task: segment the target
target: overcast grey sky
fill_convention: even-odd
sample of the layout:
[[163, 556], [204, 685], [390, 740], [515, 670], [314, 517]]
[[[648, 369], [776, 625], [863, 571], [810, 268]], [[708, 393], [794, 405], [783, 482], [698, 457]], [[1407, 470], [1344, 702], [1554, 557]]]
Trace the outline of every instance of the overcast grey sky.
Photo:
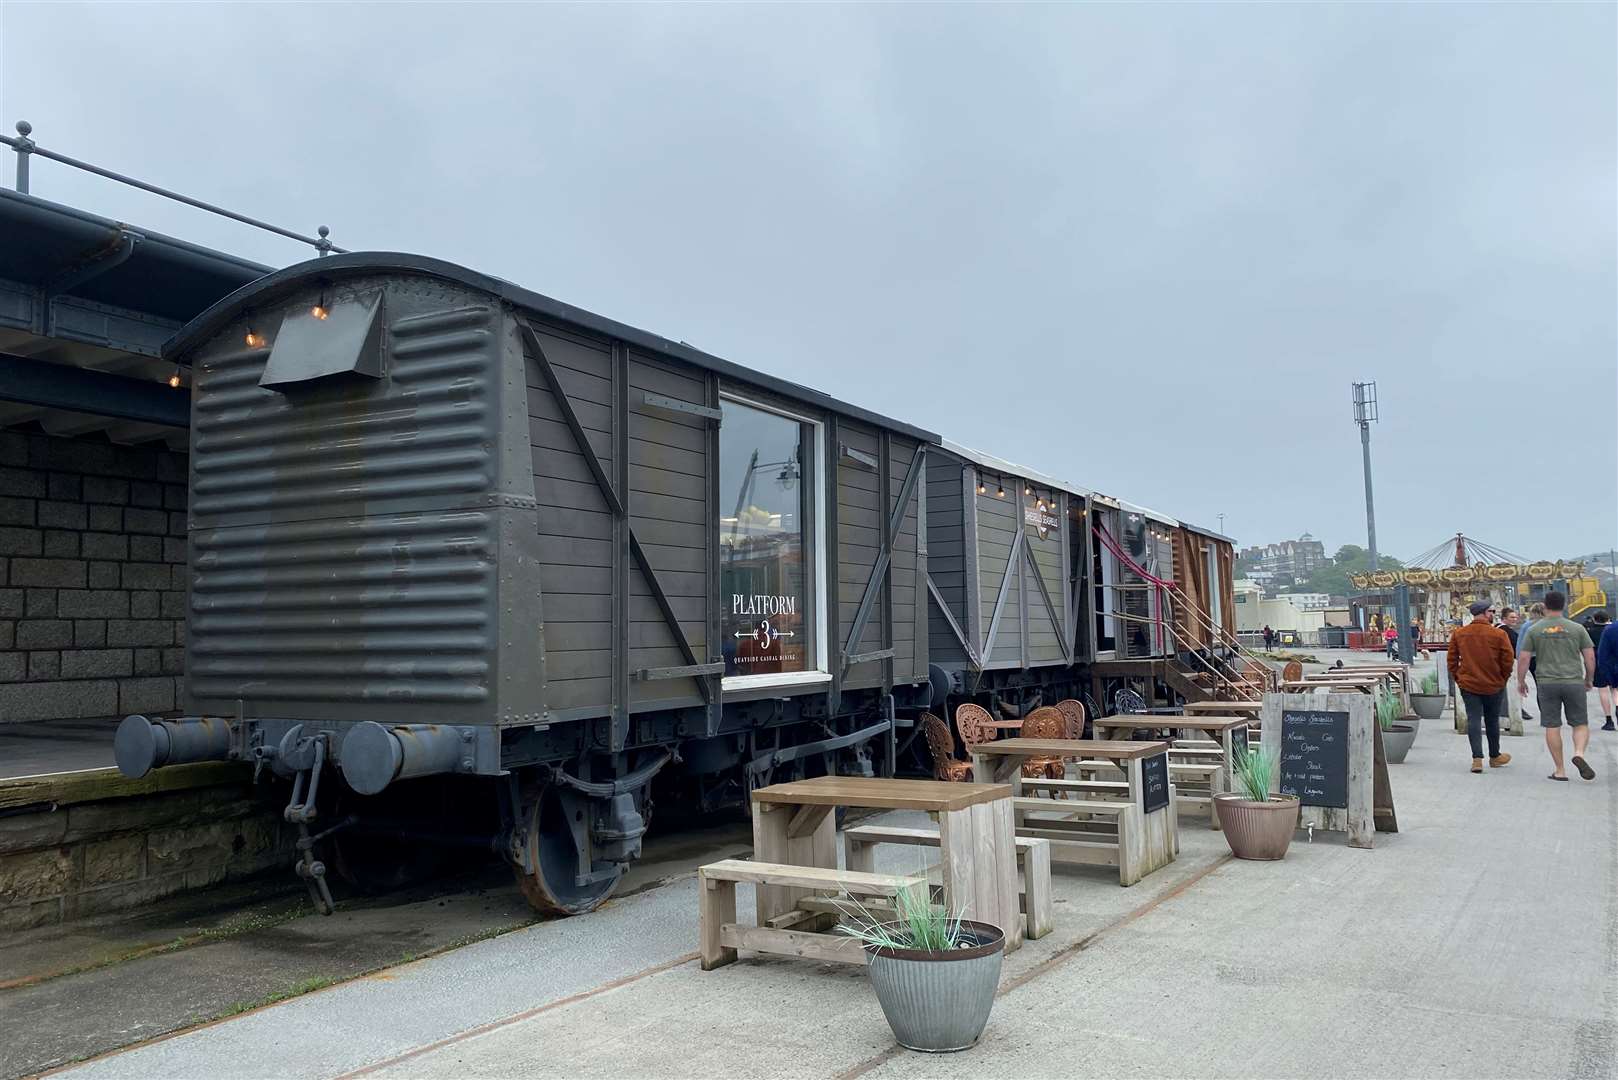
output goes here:
[[[1384, 421], [1373, 431], [1380, 549], [1408, 558], [1458, 530], [1531, 558], [1580, 554], [1618, 543], [1618, 165], [1614, 5], [695, 6], [4, 4], [0, 3], [0, 119], [30, 119], [41, 144], [302, 230], [329, 222], [340, 245], [437, 255], [829, 392], [999, 455], [1210, 527], [1252, 544], [1312, 532], [1329, 546], [1365, 542], [1359, 448], [1348, 383], [1378, 380]], [[38, 161], [34, 193], [274, 264], [302, 259], [299, 247]]]

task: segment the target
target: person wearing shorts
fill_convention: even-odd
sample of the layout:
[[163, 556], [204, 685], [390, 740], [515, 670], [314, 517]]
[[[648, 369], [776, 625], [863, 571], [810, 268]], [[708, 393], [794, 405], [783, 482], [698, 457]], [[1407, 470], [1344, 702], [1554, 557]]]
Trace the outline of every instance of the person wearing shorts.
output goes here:
[[1527, 695], [1526, 679], [1530, 663], [1534, 665], [1540, 721], [1555, 769], [1549, 779], [1566, 782], [1561, 729], [1564, 721], [1572, 729], [1574, 752], [1571, 762], [1586, 782], [1596, 775], [1584, 756], [1589, 740], [1587, 693], [1593, 686], [1595, 659], [1590, 637], [1583, 627], [1564, 616], [1565, 596], [1553, 590], [1544, 596], [1545, 617], [1536, 620], [1521, 639], [1516, 670], [1519, 694]]

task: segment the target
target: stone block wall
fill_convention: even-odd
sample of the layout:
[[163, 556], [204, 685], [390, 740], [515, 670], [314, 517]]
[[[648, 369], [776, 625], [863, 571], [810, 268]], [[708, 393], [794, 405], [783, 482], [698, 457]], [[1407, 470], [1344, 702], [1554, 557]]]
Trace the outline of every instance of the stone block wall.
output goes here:
[[0, 821], [0, 933], [145, 905], [172, 894], [276, 869], [292, 870], [294, 830], [280, 819], [287, 792], [274, 784], [253, 785], [244, 765], [208, 763], [177, 767], [138, 781], [128, 781], [113, 770], [95, 770], [33, 780], [39, 791], [6, 790], [3, 803], [17, 803]]
[[186, 455], [167, 450], [117, 446], [104, 442], [0, 431], [0, 722], [166, 713], [178, 708], [183, 661], [186, 540]]

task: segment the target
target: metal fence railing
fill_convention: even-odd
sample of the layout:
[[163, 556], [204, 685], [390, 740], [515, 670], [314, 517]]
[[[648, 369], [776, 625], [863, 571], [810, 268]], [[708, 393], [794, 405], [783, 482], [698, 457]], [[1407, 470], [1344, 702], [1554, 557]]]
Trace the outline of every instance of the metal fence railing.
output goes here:
[[314, 238], [95, 165], [42, 147], [30, 137], [34, 128], [25, 120], [16, 122], [17, 137], [0, 135], [0, 142], [10, 146], [16, 154], [15, 177], [15, 190], [23, 194], [31, 194], [31, 158], [40, 157], [123, 184], [311, 246], [322, 256], [333, 253], [346, 253], [347, 249], [336, 246], [329, 239], [329, 227], [320, 225]]

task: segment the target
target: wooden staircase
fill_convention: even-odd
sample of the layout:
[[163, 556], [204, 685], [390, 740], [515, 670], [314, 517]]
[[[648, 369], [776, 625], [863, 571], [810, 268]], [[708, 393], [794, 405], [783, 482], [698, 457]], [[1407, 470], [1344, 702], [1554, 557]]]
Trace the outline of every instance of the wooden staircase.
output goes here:
[[1214, 684], [1214, 678], [1210, 673], [1196, 671], [1178, 659], [1174, 658], [1165, 661], [1162, 671], [1163, 681], [1187, 703], [1215, 700], [1217, 696]]

